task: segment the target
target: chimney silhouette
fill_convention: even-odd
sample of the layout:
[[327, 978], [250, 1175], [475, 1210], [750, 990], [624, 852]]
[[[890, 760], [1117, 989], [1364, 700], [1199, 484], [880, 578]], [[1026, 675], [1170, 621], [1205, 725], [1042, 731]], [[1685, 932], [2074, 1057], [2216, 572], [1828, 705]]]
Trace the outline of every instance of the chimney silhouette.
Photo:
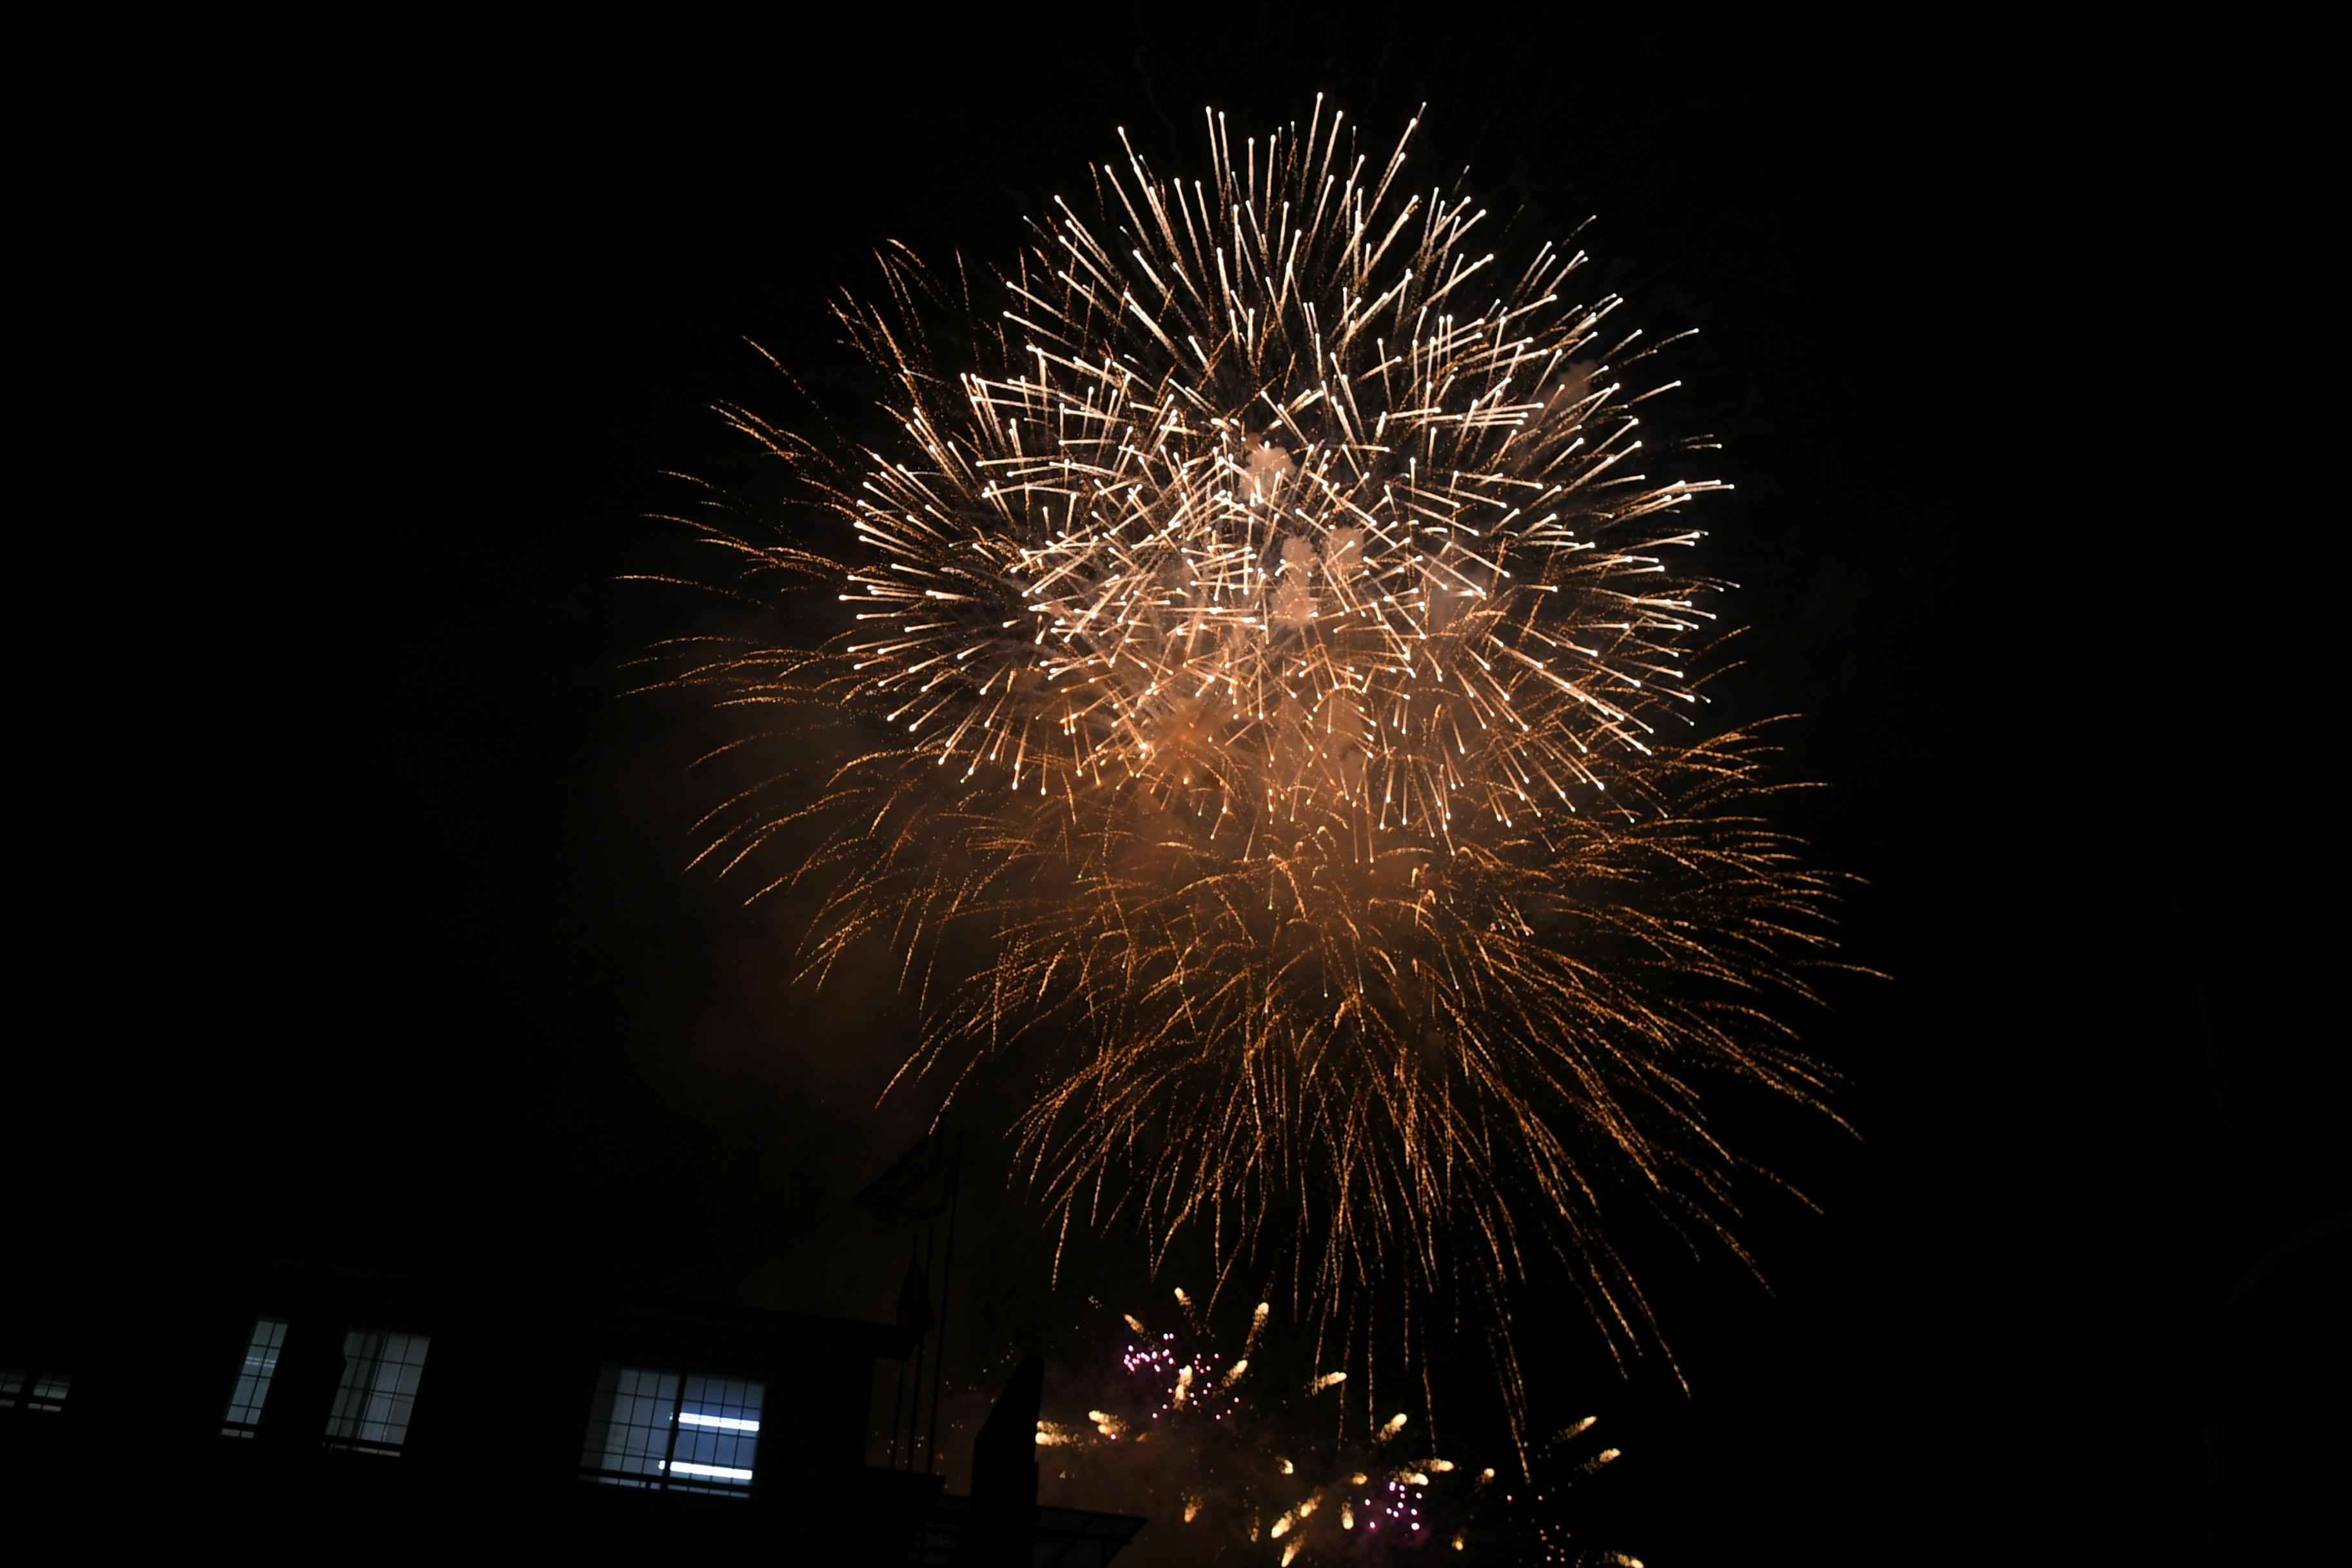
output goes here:
[[1040, 1479], [1034, 1447], [1042, 1398], [1044, 1365], [1041, 1358], [1032, 1355], [1022, 1360], [974, 1440], [971, 1506], [957, 1568], [1024, 1568], [1031, 1562], [1034, 1513]]

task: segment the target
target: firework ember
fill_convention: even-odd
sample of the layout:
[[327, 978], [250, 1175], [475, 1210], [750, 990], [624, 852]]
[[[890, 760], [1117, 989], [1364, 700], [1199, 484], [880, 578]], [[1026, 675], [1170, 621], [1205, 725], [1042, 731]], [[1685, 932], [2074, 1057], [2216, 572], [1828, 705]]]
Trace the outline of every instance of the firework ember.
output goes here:
[[[893, 942], [927, 996], [926, 1040], [908, 1070], [956, 1075], [1026, 1033], [1057, 1054], [1016, 1134], [1029, 1172], [1063, 1227], [1139, 1224], [1159, 1249], [1205, 1234], [1221, 1258], [1281, 1258], [1307, 1310], [1335, 1322], [1372, 1287], [1483, 1291], [1507, 1359], [1506, 1294], [1538, 1250], [1570, 1260], [1593, 1321], [1619, 1345], [1649, 1331], [1650, 1310], [1609, 1239], [1602, 1192], [1727, 1239], [1728, 1184], [1741, 1163], [1706, 1125], [1702, 1096], [1726, 1075], [1816, 1105], [1822, 1086], [1771, 1015], [1824, 952], [1832, 881], [1764, 821], [1755, 742], [1707, 723], [1703, 669], [1723, 587], [1685, 565], [1701, 537], [1688, 515], [1715, 480], [1651, 474], [1706, 443], [1644, 446], [1643, 403], [1667, 388], [1616, 299], [1585, 291], [1580, 251], [1547, 244], [1511, 270], [1480, 247], [1487, 216], [1468, 195], [1406, 185], [1404, 148], [1373, 163], [1319, 102], [1304, 130], [1239, 140], [1213, 114], [1205, 179], [1162, 178], [1134, 153], [1091, 172], [1091, 200], [1062, 204], [993, 289], [887, 255], [887, 304], [843, 304], [839, 320], [883, 379], [887, 432], [825, 446], [739, 408], [731, 418], [790, 465], [798, 502], [770, 534], [730, 511], [688, 519], [728, 561], [706, 584], [765, 605], [820, 585], [851, 628], [822, 643], [762, 635], [670, 644], [662, 678], [765, 718], [786, 755], [710, 816], [705, 858], [760, 894], [814, 878], [824, 900], [803, 957], [820, 975], [871, 938]], [[846, 751], [811, 770], [813, 726], [842, 735]], [[856, 543], [827, 546], [822, 512]]]

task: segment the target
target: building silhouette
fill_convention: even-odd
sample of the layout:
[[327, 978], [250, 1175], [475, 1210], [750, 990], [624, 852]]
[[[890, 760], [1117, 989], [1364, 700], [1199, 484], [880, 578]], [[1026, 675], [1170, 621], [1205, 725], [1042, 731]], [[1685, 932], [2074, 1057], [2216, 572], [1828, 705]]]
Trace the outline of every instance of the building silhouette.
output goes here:
[[0, 1464], [19, 1530], [71, 1538], [234, 1542], [242, 1550], [425, 1552], [485, 1540], [579, 1552], [742, 1550], [787, 1563], [1093, 1567], [1108, 1562], [1145, 1522], [1130, 1517], [1035, 1507], [1034, 1426], [1042, 1366], [1026, 1362], [984, 1431], [973, 1499], [946, 1497], [939, 1476], [866, 1463], [866, 1431], [877, 1368], [904, 1363], [924, 1335], [922, 1323], [882, 1324], [625, 1294], [508, 1291], [270, 1260], [229, 1260], [133, 1288], [10, 1301], [0, 1325]]

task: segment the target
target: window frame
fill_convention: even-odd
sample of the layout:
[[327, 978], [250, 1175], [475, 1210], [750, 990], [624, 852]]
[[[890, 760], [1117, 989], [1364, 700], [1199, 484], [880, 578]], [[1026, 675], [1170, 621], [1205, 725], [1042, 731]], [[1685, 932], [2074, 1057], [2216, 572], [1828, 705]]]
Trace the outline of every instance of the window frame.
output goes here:
[[220, 1434], [225, 1436], [248, 1440], [256, 1437], [283, 1352], [291, 1320], [264, 1312], [257, 1316], [222, 1416]]
[[[353, 1327], [343, 1331], [343, 1368], [327, 1419], [323, 1441], [330, 1450], [397, 1458], [404, 1452], [433, 1338], [429, 1333]], [[388, 1359], [386, 1352], [397, 1347], [400, 1359]], [[388, 1387], [383, 1380], [387, 1370], [393, 1374]]]
[[53, 1366], [31, 1365], [21, 1367], [0, 1368], [0, 1410], [18, 1411], [28, 1415], [63, 1414], [70, 1395], [73, 1378], [71, 1372]]
[[[747, 1498], [756, 1482], [764, 1420], [765, 1381], [669, 1366], [608, 1361], [601, 1363], [583, 1435], [578, 1474], [583, 1481], [646, 1489]], [[662, 1417], [659, 1426], [641, 1418], [656, 1411]]]

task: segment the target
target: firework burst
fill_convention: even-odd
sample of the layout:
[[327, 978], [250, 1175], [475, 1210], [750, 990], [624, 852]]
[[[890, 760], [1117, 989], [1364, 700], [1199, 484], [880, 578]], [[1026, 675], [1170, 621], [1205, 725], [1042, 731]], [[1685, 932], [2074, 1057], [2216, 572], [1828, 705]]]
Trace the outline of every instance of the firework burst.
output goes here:
[[[1707, 1127], [1703, 1094], [1726, 1076], [1817, 1106], [1822, 1085], [1771, 1015], [1824, 952], [1832, 882], [1765, 821], [1754, 741], [1706, 724], [1702, 668], [1722, 586], [1680, 565], [1701, 538], [1686, 514], [1714, 480], [1648, 475], [1641, 405], [1665, 389], [1616, 300], [1581, 289], [1581, 252], [1547, 244], [1510, 274], [1480, 246], [1486, 216], [1467, 195], [1405, 185], [1405, 139], [1376, 163], [1319, 102], [1304, 130], [1237, 142], [1213, 113], [1206, 179], [1163, 179], [1133, 153], [1093, 171], [1090, 203], [1060, 203], [995, 292], [886, 253], [887, 299], [839, 306], [841, 324], [883, 380], [887, 432], [865, 443], [810, 440], [739, 407], [729, 417], [791, 466], [798, 505], [770, 532], [725, 510], [688, 519], [729, 563], [703, 582], [762, 605], [819, 584], [851, 620], [830, 641], [700, 637], [665, 647], [661, 679], [762, 716], [796, 762], [761, 767], [707, 820], [705, 859], [761, 895], [814, 878], [824, 900], [803, 957], [818, 975], [876, 936], [895, 944], [925, 998], [926, 1037], [908, 1071], [960, 1074], [1025, 1032], [1056, 1042], [1016, 1141], [1061, 1227], [1137, 1224], [1159, 1249], [1203, 1235], [1224, 1263], [1277, 1257], [1317, 1321], [1354, 1322], [1371, 1287], [1482, 1291], [1510, 1385], [1508, 1289], [1540, 1252], [1565, 1257], [1612, 1346], [1651, 1331], [1650, 1310], [1609, 1238], [1604, 1209], [1627, 1201], [1728, 1241], [1736, 1158]], [[845, 735], [846, 762], [809, 766], [812, 725]], [[821, 513], [853, 531], [854, 545], [824, 547]]]
[[1203, 1303], [1177, 1289], [1176, 1312], [1153, 1324], [1129, 1313], [1108, 1373], [1078, 1380], [1085, 1417], [1040, 1421], [1040, 1461], [1093, 1505], [1142, 1513], [1154, 1523], [1137, 1549], [1139, 1562], [1298, 1564], [1416, 1561], [1636, 1565], [1638, 1560], [1595, 1546], [1580, 1489], [1620, 1457], [1586, 1417], [1534, 1447], [1528, 1475], [1511, 1478], [1465, 1454], [1433, 1452], [1428, 1426], [1400, 1411], [1339, 1436], [1344, 1373], [1305, 1373], [1268, 1332], [1272, 1304], [1259, 1302], [1237, 1347], [1215, 1332]]

